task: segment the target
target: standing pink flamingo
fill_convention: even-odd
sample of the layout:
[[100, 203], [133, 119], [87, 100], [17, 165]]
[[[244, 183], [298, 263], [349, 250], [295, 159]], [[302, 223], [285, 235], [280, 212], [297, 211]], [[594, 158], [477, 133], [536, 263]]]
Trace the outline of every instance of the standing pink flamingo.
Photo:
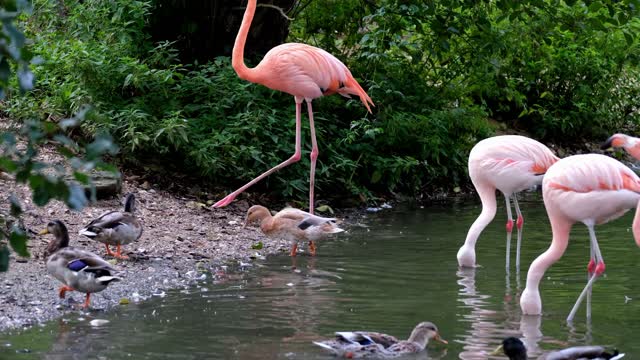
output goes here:
[[[590, 294], [594, 282], [605, 270], [605, 264], [595, 234], [594, 225], [605, 223], [620, 216], [640, 202], [640, 178], [631, 170], [615, 159], [599, 154], [574, 155], [560, 160], [549, 169], [543, 180], [543, 196], [545, 205], [551, 224], [553, 236], [550, 247], [533, 262], [528, 271], [526, 287], [519, 300], [523, 314], [540, 315], [542, 308], [539, 290], [539, 284], [546, 270], [562, 256], [567, 248], [570, 231], [574, 223], [581, 222], [587, 226], [590, 237], [590, 260], [587, 268], [589, 279], [584, 289], [578, 298], [566, 321], [572, 321], [579, 306], [585, 296]], [[640, 209], [637, 208], [632, 228], [636, 244], [640, 247]], [[590, 296], [587, 297], [587, 319], [591, 316]]]
[[518, 204], [516, 193], [540, 184], [543, 176], [549, 167], [559, 159], [544, 145], [532, 139], [523, 136], [513, 135], [504, 135], [485, 139], [476, 144], [471, 151], [468, 163], [469, 175], [482, 203], [482, 209], [481, 213], [469, 229], [464, 245], [458, 250], [457, 257], [460, 266], [469, 267], [474, 267], [476, 263], [475, 245], [479, 236], [484, 229], [493, 219], [496, 213], [496, 189], [503, 193], [506, 201], [507, 217], [506, 228], [507, 232], [506, 267], [509, 268], [511, 235], [513, 227], [513, 221], [510, 202], [512, 195], [517, 217], [517, 237], [516, 268], [519, 269], [520, 261], [520, 250], [524, 220]]
[[640, 139], [623, 134], [614, 134], [604, 143], [602, 144], [601, 148], [604, 150], [612, 147], [617, 148], [624, 148], [626, 152], [636, 159], [640, 160]]
[[234, 46], [232, 54], [232, 66], [240, 78], [269, 87], [293, 95], [296, 103], [296, 126], [295, 153], [288, 159], [260, 175], [213, 205], [213, 207], [224, 207], [233, 201], [235, 197], [260, 180], [278, 170], [300, 160], [301, 154], [301, 105], [304, 99], [307, 104], [312, 144], [310, 173], [309, 212], [313, 215], [314, 207], [314, 189], [316, 160], [319, 152], [316, 140], [312, 107], [312, 100], [322, 96], [337, 93], [346, 97], [353, 95], [358, 95], [366, 108], [371, 113], [370, 105], [374, 105], [371, 99], [354, 78], [348, 68], [340, 61], [332, 55], [322, 49], [299, 43], [288, 43], [280, 45], [270, 50], [256, 67], [248, 68], [244, 62], [244, 49], [249, 29], [254, 16], [258, 0], [249, 0], [244, 15]]

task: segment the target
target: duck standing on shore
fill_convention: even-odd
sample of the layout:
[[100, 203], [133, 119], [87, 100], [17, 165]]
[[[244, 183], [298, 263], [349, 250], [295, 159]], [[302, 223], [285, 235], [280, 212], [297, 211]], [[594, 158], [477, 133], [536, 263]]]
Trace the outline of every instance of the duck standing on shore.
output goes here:
[[245, 227], [250, 224], [257, 221], [260, 222], [260, 227], [263, 233], [269, 237], [280, 238], [286, 239], [292, 242], [291, 256], [296, 256], [299, 241], [309, 241], [309, 252], [314, 256], [316, 255], [316, 247], [315, 242], [324, 238], [331, 234], [345, 231], [337, 226], [337, 219], [317, 216], [301, 210], [293, 208], [285, 208], [273, 216], [265, 206], [253, 205], [247, 212]]
[[64, 284], [59, 290], [59, 296], [64, 299], [66, 291], [77, 291], [86, 293], [86, 298], [83, 307], [88, 309], [90, 302], [90, 294], [104, 290], [111, 282], [120, 281], [120, 277], [112, 276], [111, 272], [116, 270], [110, 264], [97, 255], [91, 252], [73, 247], [69, 247], [69, 235], [66, 227], [60, 220], [55, 220], [48, 223], [47, 227], [38, 234], [42, 235], [47, 234], [53, 234], [55, 237], [48, 245], [45, 256], [48, 257], [46, 264], [47, 272]]
[[[126, 196], [125, 200], [124, 211], [110, 211], [93, 220], [78, 233], [91, 239], [105, 244], [108, 255], [121, 259], [128, 259], [128, 256], [121, 254], [121, 245], [125, 245], [133, 242], [140, 238], [142, 234], [142, 226], [138, 219], [134, 216], [135, 208], [135, 197], [132, 192]], [[116, 246], [116, 252], [114, 255], [109, 246]]]

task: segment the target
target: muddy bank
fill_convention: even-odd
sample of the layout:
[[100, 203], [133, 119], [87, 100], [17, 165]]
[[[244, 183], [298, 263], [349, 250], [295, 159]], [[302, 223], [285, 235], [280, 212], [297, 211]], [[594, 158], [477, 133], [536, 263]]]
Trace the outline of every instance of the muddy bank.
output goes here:
[[[124, 178], [123, 193], [133, 192], [137, 199], [137, 214], [144, 224], [143, 236], [136, 242], [123, 247], [125, 254], [129, 256], [130, 260], [118, 260], [115, 266], [124, 280], [110, 285], [104, 292], [91, 295], [92, 311], [109, 309], [119, 305], [121, 299], [126, 298], [132, 303], [159, 294], [169, 289], [187, 287], [213, 273], [225, 272], [226, 265], [249, 264], [268, 255], [279, 254], [287, 256], [290, 244], [284, 241], [266, 238], [254, 227], [243, 229], [244, 217], [250, 204], [245, 201], [238, 201], [225, 208], [212, 211], [200, 207], [192, 199], [154, 188], [148, 184]], [[52, 235], [41, 236], [32, 234], [44, 228], [51, 219], [60, 219], [67, 225], [71, 239], [71, 245], [87, 249], [107, 259], [104, 245], [85, 238], [77, 234], [81, 227], [107, 210], [122, 208], [122, 198], [101, 201], [79, 212], [69, 211], [63, 203], [55, 201], [42, 208], [35, 206], [30, 200], [30, 192], [27, 187], [14, 184], [12, 179], [0, 179], [0, 195], [5, 200], [10, 193], [15, 193], [24, 202], [24, 223], [31, 234], [29, 242], [30, 259], [17, 259], [13, 253], [8, 273], [0, 273], [0, 331], [27, 326], [55, 318], [72, 311], [84, 300], [84, 294], [76, 292], [67, 292], [67, 302], [58, 298], [59, 282], [47, 274], [42, 254]], [[259, 250], [251, 247], [261, 241], [265, 246]], [[8, 212], [8, 204], [4, 201], [1, 211]], [[322, 243], [317, 251], [322, 254]]]

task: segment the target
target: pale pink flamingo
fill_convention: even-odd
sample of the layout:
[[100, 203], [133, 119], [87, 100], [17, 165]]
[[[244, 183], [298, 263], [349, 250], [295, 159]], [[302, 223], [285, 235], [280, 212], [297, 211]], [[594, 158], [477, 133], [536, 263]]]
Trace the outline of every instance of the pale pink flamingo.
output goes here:
[[633, 157], [640, 160], [640, 139], [623, 134], [614, 134], [604, 143], [602, 144], [601, 148], [604, 150], [612, 147], [615, 148], [624, 148], [625, 151]]
[[482, 231], [494, 219], [497, 207], [496, 200], [496, 189], [502, 192], [506, 200], [507, 220], [506, 226], [507, 234], [506, 259], [506, 267], [509, 268], [511, 235], [514, 223], [511, 210], [510, 198], [513, 198], [517, 219], [516, 223], [517, 232], [516, 269], [520, 264], [520, 250], [524, 220], [518, 204], [516, 193], [541, 184], [543, 176], [549, 167], [559, 159], [544, 145], [532, 139], [523, 136], [513, 135], [503, 135], [485, 139], [477, 143], [470, 152], [468, 164], [469, 175], [482, 203], [482, 209], [481, 213], [469, 229], [464, 245], [458, 250], [457, 257], [460, 266], [469, 267], [476, 266], [475, 244]]
[[299, 43], [288, 43], [280, 45], [270, 50], [256, 67], [248, 68], [244, 62], [244, 49], [248, 33], [257, 5], [257, 0], [249, 0], [244, 15], [234, 46], [232, 54], [232, 66], [240, 78], [266, 86], [272, 89], [285, 92], [294, 96], [296, 107], [296, 124], [295, 153], [288, 159], [260, 175], [213, 205], [213, 207], [224, 207], [233, 201], [235, 197], [260, 180], [278, 170], [300, 160], [301, 154], [301, 105], [304, 99], [307, 104], [312, 145], [310, 173], [309, 196], [309, 212], [314, 213], [314, 189], [316, 161], [318, 154], [318, 148], [316, 140], [312, 107], [312, 100], [322, 96], [337, 93], [346, 97], [353, 95], [358, 95], [368, 111], [371, 112], [370, 106], [374, 105], [371, 99], [354, 78], [347, 67], [335, 57], [322, 49]]
[[[594, 225], [605, 223], [622, 215], [630, 209], [637, 206], [640, 199], [640, 178], [631, 170], [615, 159], [599, 154], [574, 155], [560, 160], [549, 169], [543, 180], [543, 198], [552, 229], [552, 241], [550, 247], [533, 262], [528, 271], [526, 287], [521, 296], [520, 303], [523, 314], [534, 315], [541, 315], [542, 307], [539, 289], [539, 284], [546, 270], [562, 257], [567, 247], [570, 231], [574, 223], [581, 222], [587, 226], [590, 237], [590, 260], [587, 268], [589, 279], [584, 289], [578, 298], [566, 321], [572, 321], [578, 308], [584, 297], [590, 293], [594, 282], [605, 270], [605, 264], [595, 234]], [[640, 210], [637, 208], [632, 227], [636, 244], [640, 247]], [[587, 302], [587, 318], [591, 314], [589, 295]]]

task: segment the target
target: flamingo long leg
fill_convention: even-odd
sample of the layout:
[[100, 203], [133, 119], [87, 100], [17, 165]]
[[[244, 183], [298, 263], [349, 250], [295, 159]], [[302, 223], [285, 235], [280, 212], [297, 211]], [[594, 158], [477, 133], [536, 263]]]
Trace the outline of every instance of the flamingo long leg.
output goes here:
[[314, 213], [314, 197], [315, 175], [316, 161], [319, 153], [316, 138], [312, 106], [311, 101], [307, 100], [308, 112], [310, 126], [310, 130], [312, 143], [312, 150], [310, 154], [311, 165], [310, 166], [310, 172], [309, 195], [309, 213], [312, 214]]
[[520, 210], [517, 198], [517, 194], [513, 194], [513, 200], [516, 212], [517, 218], [516, 222], [517, 232], [517, 236], [516, 259], [516, 271], [519, 271], [520, 267], [520, 256], [521, 250], [522, 234], [522, 230], [524, 222], [524, 219]]
[[230, 203], [241, 193], [265, 177], [280, 169], [285, 167], [300, 160], [301, 156], [301, 104], [303, 99], [295, 97], [296, 107], [296, 123], [295, 146], [295, 152], [290, 158], [286, 160], [252, 180], [213, 205], [214, 208], [227, 206]]
[[[604, 272], [605, 266], [603, 258], [601, 254], [593, 226], [594, 225], [587, 225], [589, 232], [591, 245], [594, 257], [595, 257], [595, 270], [587, 283], [587, 284], [579, 296], [566, 321], [571, 323], [579, 307], [585, 296], [589, 294], [594, 282], [595, 282], [600, 275]], [[587, 310], [587, 318], [590, 319], [591, 315], [589, 307]]]
[[506, 269], [510, 269], [510, 253], [511, 237], [513, 225], [513, 221], [511, 208], [510, 201], [510, 196], [505, 195], [507, 214], [508, 220], [507, 218], [506, 228], [507, 232], [506, 255]]
[[[592, 267], [595, 265], [594, 256], [594, 248], [593, 243], [590, 239], [590, 259], [589, 264], [587, 270], [588, 270], [587, 277], [587, 282], [589, 281], [593, 274], [595, 267]], [[592, 289], [590, 288], [587, 293], [587, 314], [590, 315], [591, 311]]]

